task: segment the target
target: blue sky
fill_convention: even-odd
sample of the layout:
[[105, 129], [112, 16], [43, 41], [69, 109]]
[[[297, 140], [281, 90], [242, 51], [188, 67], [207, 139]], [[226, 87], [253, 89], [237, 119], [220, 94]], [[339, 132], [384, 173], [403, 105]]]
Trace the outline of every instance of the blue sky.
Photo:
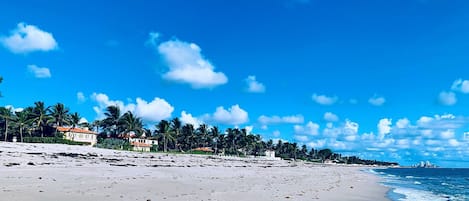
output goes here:
[[206, 123], [224, 128], [235, 126], [249, 129], [267, 139], [281, 139], [318, 148], [328, 147], [338, 152], [358, 155], [364, 158], [397, 161], [406, 165], [426, 159], [444, 166], [468, 167], [469, 141], [463, 134], [469, 130], [469, 40], [469, 1], [414, 0], [406, 1], [273, 0], [269, 1], [191, 1], [173, 0], [169, 1], [116, 1], [111, 4], [106, 1], [49, 1], [45, 3], [30, 1], [0, 2], [0, 74], [5, 78], [0, 88], [4, 97], [0, 98], [0, 105], [21, 108], [40, 100], [49, 105], [62, 102], [89, 121], [101, 118], [103, 109], [109, 105], [119, 105], [124, 111], [130, 110], [142, 117], [149, 126], [160, 120], [178, 117], [189, 123]]

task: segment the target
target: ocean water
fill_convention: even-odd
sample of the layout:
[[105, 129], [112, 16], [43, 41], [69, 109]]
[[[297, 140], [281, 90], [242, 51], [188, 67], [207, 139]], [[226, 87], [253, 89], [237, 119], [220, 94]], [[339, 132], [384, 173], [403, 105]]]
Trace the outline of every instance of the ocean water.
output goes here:
[[394, 201], [469, 201], [469, 169], [459, 168], [390, 168], [386, 169], [376, 169], [371, 171], [384, 179], [383, 184], [386, 186], [391, 188], [387, 196]]

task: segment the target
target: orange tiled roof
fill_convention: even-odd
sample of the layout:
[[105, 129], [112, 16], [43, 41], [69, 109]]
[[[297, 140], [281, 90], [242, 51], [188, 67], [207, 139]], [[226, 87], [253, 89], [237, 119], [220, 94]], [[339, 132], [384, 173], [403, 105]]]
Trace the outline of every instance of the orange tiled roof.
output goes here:
[[71, 132], [78, 133], [93, 134], [97, 134], [96, 132], [84, 129], [79, 128], [63, 127], [57, 127], [57, 130], [61, 132]]
[[213, 150], [209, 147], [199, 147], [192, 150], [198, 151], [211, 152], [213, 152]]
[[131, 142], [131, 145], [138, 147], [151, 147], [152, 145], [144, 143], [135, 142]]

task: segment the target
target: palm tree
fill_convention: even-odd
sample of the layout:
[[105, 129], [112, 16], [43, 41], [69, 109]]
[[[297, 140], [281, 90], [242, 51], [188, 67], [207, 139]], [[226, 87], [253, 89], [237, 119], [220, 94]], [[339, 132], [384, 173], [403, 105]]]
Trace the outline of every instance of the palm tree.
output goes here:
[[21, 140], [22, 143], [23, 141], [23, 130], [31, 123], [32, 119], [30, 118], [33, 108], [29, 107], [19, 112], [15, 112], [16, 115], [15, 122], [18, 127]]
[[106, 117], [103, 121], [103, 126], [105, 129], [106, 130], [111, 131], [115, 138], [116, 136], [117, 138], [118, 132], [119, 121], [121, 117], [121, 112], [119, 107], [114, 105], [115, 106], [108, 106], [106, 109], [105, 115]]
[[218, 143], [220, 134], [219, 130], [217, 126], [215, 126], [211, 128], [210, 131], [211, 145], [214, 149], [215, 153], [219, 152], [218, 151]]
[[167, 152], [167, 146], [168, 142], [174, 142], [175, 138], [174, 135], [174, 131], [172, 131], [168, 121], [164, 120], [162, 120], [156, 126], [156, 130], [158, 133], [163, 139], [163, 143], [164, 147], [162, 151]]
[[75, 128], [80, 125], [81, 117], [77, 112], [73, 113], [72, 113], [69, 118], [70, 118], [69, 122], [73, 129], [74, 128]]
[[174, 131], [176, 140], [175, 145], [175, 149], [178, 150], [180, 142], [179, 144], [180, 135], [182, 127], [182, 123], [179, 118], [175, 118], [171, 120], [171, 125], [170, 125], [172, 130]]
[[41, 131], [41, 137], [44, 137], [44, 127], [46, 123], [49, 118], [48, 114], [49, 107], [45, 107], [44, 102], [40, 101], [34, 103], [35, 105], [34, 109], [33, 107], [33, 112], [32, 114], [33, 118], [32, 118], [36, 125]]
[[193, 147], [193, 142], [195, 138], [195, 134], [194, 136], [195, 131], [194, 126], [191, 124], [186, 124], [182, 127], [181, 134], [182, 134], [181, 138], [181, 146], [186, 150], [191, 150]]
[[69, 109], [64, 106], [64, 104], [60, 103], [58, 103], [52, 107], [51, 110], [50, 116], [51, 116], [50, 120], [54, 125], [55, 123], [56, 131], [57, 133], [58, 127], [65, 125], [66, 125], [70, 123], [69, 113]]
[[201, 124], [197, 129], [198, 138], [197, 143], [198, 141], [197, 146], [201, 147], [205, 147], [206, 145], [208, 133], [208, 126], [205, 124]]
[[92, 128], [91, 127], [92, 131], [95, 127], [95, 130], [98, 134], [99, 132], [99, 127], [101, 127], [102, 123], [100, 120], [94, 120], [90, 125]]
[[11, 112], [11, 107], [3, 107], [1, 108], [0, 109], [0, 118], [4, 121], [5, 125], [4, 137], [4, 141], [7, 141], [8, 131], [9, 125], [11, 121], [14, 117], [12, 111]]
[[137, 136], [139, 136], [144, 132], [143, 125], [141, 118], [135, 116], [132, 112], [128, 111], [121, 117], [119, 122], [123, 129], [123, 132], [126, 133], [134, 132]]

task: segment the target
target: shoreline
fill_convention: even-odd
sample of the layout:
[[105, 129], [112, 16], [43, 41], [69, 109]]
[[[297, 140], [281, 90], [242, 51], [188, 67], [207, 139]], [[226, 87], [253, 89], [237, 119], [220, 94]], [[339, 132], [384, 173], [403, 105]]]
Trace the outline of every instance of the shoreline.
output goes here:
[[303, 162], [269, 160], [254, 158], [225, 158], [213, 156], [130, 152], [66, 145], [7, 143], [1, 142], [0, 147], [0, 182], [7, 185], [0, 186], [0, 194], [4, 199], [21, 201], [70, 200], [100, 200], [104, 201], [119, 200], [271, 200], [380, 200], [390, 201], [385, 195], [389, 189], [379, 183], [380, 177], [364, 171], [372, 167], [354, 166], [328, 165]]

